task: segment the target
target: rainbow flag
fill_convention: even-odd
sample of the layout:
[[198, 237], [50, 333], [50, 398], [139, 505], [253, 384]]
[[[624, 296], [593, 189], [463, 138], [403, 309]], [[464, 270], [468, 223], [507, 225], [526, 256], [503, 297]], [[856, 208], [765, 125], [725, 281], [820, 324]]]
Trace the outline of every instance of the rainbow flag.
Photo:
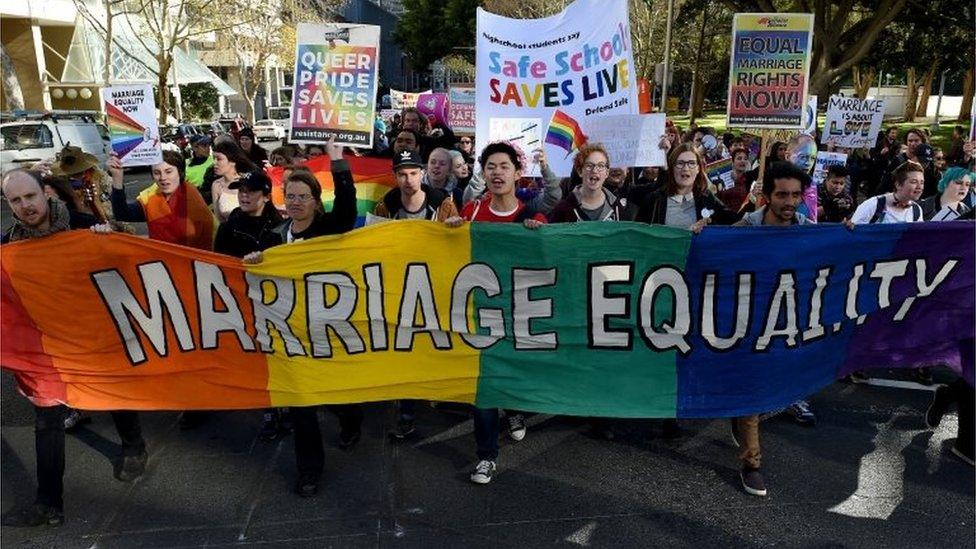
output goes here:
[[552, 144], [565, 150], [569, 153], [585, 144], [587, 139], [576, 120], [567, 114], [558, 109], [554, 111], [544, 142]]
[[[354, 155], [346, 155], [355, 183], [358, 215], [357, 227], [364, 224], [366, 214], [374, 211], [376, 203], [382, 200], [383, 196], [397, 185], [392, 169], [392, 160], [388, 158], [374, 157], [358, 157]], [[331, 172], [331, 162], [326, 154], [307, 161], [304, 166], [313, 172], [323, 188], [322, 201], [328, 210], [335, 198], [334, 185]], [[283, 178], [285, 169], [280, 167], [274, 167], [266, 170], [272, 181], [272, 202], [280, 209], [284, 208]]]
[[145, 127], [124, 113], [110, 102], [106, 102], [105, 105], [108, 125], [112, 139], [112, 147], [114, 152], [121, 158], [125, 156], [144, 141]]

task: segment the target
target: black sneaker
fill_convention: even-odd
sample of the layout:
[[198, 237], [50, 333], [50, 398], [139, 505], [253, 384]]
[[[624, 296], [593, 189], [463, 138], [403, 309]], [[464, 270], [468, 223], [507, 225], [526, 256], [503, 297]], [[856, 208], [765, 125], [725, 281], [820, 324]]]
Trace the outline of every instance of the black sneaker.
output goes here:
[[317, 495], [318, 491], [320, 476], [315, 474], [307, 473], [303, 473], [299, 475], [296, 485], [296, 492], [300, 497], [307, 498], [313, 497]]
[[417, 434], [413, 420], [404, 419], [400, 419], [397, 424], [397, 426], [394, 430], [390, 431], [389, 435], [393, 440], [398, 442], [406, 440]]
[[78, 410], [73, 409], [69, 409], [64, 417], [63, 424], [64, 422], [64, 430], [67, 432], [72, 430], [83, 424], [90, 423], [92, 420], [90, 416], [85, 415]]
[[285, 435], [289, 434], [293, 432], [293, 423], [291, 417], [290, 408], [280, 408], [279, 411], [279, 430], [281, 434]]
[[279, 423], [278, 414], [276, 410], [268, 411], [263, 414], [263, 422], [258, 434], [258, 438], [263, 441], [274, 441], [279, 435]]
[[475, 470], [471, 473], [470, 478], [471, 481], [478, 484], [487, 484], [491, 482], [493, 475], [496, 470], [496, 465], [495, 461], [487, 460], [481, 460], [476, 466]]
[[740, 477], [744, 490], [749, 494], [762, 497], [767, 495], [767, 492], [764, 480], [758, 468], [743, 467], [740, 472]]
[[808, 402], [804, 400], [798, 400], [789, 406], [786, 411], [795, 422], [804, 426], [813, 426], [816, 422], [816, 416], [812, 411]]
[[927, 427], [931, 429], [937, 428], [951, 403], [950, 388], [946, 385], [939, 385], [936, 389], [934, 393], [933, 399], [928, 408], [925, 414], [925, 422]]
[[144, 474], [148, 459], [148, 454], [145, 450], [141, 453], [133, 456], [123, 456], [116, 466], [114, 475], [117, 480], [124, 482], [131, 482], [139, 478]]
[[352, 432], [340, 431], [338, 439], [338, 445], [340, 449], [350, 449], [357, 444], [361, 437], [361, 430]]
[[507, 416], [509, 428], [508, 434], [513, 441], [519, 441], [523, 440], [526, 434], [525, 417], [521, 414], [512, 414]]
[[32, 506], [12, 511], [4, 515], [0, 521], [3, 526], [16, 527], [61, 526], [64, 521], [63, 510], [38, 503], [32, 504]]

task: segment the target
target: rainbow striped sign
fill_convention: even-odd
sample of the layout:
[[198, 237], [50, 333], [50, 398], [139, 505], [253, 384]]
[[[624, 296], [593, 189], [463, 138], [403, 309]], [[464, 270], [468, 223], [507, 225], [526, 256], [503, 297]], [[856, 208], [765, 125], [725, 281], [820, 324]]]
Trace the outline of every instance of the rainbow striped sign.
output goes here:
[[298, 25], [295, 74], [290, 125], [290, 141], [297, 143], [324, 143], [334, 136], [336, 144], [368, 148], [373, 145], [373, 126], [376, 109], [375, 100], [377, 85], [380, 27], [371, 25], [335, 24], [320, 25], [304, 23]]
[[109, 130], [112, 150], [126, 167], [157, 164], [162, 161], [162, 153], [160, 143], [160, 135], [156, 119], [152, 85], [119, 86], [103, 88], [102, 93], [103, 105]]
[[728, 127], [796, 129], [804, 129], [804, 111], [807, 104], [807, 92], [813, 36], [814, 14], [794, 13], [739, 13], [734, 16], [728, 102]]

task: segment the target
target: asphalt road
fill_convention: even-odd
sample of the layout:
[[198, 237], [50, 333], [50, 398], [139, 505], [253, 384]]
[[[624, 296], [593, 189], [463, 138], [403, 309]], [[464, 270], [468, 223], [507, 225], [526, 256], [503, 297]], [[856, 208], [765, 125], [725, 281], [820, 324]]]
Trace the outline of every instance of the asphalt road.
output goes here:
[[[330, 413], [322, 414], [327, 466], [319, 497], [303, 500], [291, 492], [295, 477], [292, 437], [269, 443], [257, 440], [260, 411], [219, 412], [196, 430], [180, 431], [175, 412], [143, 413], [142, 420], [151, 455], [146, 476], [130, 485], [113, 479], [111, 461], [120, 449], [109, 414], [95, 413], [93, 422], [67, 437], [66, 522], [61, 528], [3, 529], [3, 547], [127, 548], [134, 547], [526, 547], [549, 546], [616, 547], [973, 547], [974, 524], [974, 471], [947, 451], [957, 425], [951, 414], [935, 432], [925, 429], [922, 417], [931, 392], [836, 383], [812, 398], [819, 421], [815, 428], [803, 428], [780, 416], [762, 422], [763, 465], [770, 496], [761, 499], [742, 492], [726, 420], [682, 420], [683, 436], [671, 442], [660, 438], [660, 426], [652, 421], [618, 421], [612, 443], [590, 437], [587, 422], [576, 418], [541, 416], [530, 417], [528, 436], [519, 443], [503, 440], [497, 477], [489, 486], [472, 485], [466, 478], [475, 460], [471, 421], [459, 410], [421, 406], [418, 439], [397, 445], [384, 435], [396, 418], [391, 403], [368, 404], [363, 440], [350, 451], [338, 450], [334, 441], [338, 423]], [[33, 411], [5, 373], [2, 380], [2, 511], [32, 500], [34, 488]]]

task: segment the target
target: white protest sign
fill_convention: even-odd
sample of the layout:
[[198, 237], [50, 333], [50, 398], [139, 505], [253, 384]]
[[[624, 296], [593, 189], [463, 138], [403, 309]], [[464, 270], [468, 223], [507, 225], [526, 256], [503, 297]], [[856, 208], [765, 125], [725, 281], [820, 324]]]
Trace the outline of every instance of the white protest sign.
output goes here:
[[807, 106], [804, 112], [803, 123], [804, 129], [800, 132], [811, 136], [815, 136], [817, 127], [817, 114], [818, 100], [816, 95], [810, 95], [809, 97]]
[[822, 134], [822, 143], [834, 142], [838, 147], [857, 148], [870, 148], [876, 143], [877, 135], [881, 128], [884, 114], [884, 99], [871, 99], [863, 100], [853, 97], [831, 96], [829, 99], [825, 124]]
[[[490, 142], [490, 120], [502, 118], [529, 118], [544, 121], [543, 136], [549, 135], [556, 110], [562, 113], [560, 120], [584, 127], [591, 116], [615, 114], [638, 114], [637, 86], [627, 0], [576, 0], [554, 16], [538, 19], [513, 19], [490, 13], [481, 8], [477, 9], [476, 76], [476, 140], [479, 150]], [[571, 174], [573, 153], [580, 144], [576, 139], [544, 139], [544, 150], [555, 175], [565, 177]]]
[[818, 152], [812, 178], [813, 186], [818, 187], [825, 181], [827, 172], [830, 167], [836, 165], [846, 165], [848, 155], [843, 153], [829, 152]]
[[394, 109], [401, 110], [405, 108], [411, 108], [416, 107], [420, 95], [432, 93], [430, 89], [419, 92], [405, 92], [398, 90], [390, 89], [391, 107]]
[[160, 134], [156, 117], [153, 89], [149, 84], [107, 87], [101, 90], [103, 107], [106, 114], [112, 149], [121, 161], [124, 167], [151, 165], [162, 162], [162, 154]]
[[588, 143], [601, 143], [607, 150], [614, 166], [635, 167], [666, 166], [666, 152], [660, 148], [660, 142], [665, 133], [666, 114], [628, 115], [608, 115], [591, 117], [586, 119], [585, 131]]
[[534, 151], [542, 147], [542, 120], [535, 118], [495, 118], [490, 120], [489, 127], [489, 142], [505, 141], [510, 143], [523, 153], [525, 162], [523, 175], [527, 177], [541, 177], [541, 169], [534, 157]]

